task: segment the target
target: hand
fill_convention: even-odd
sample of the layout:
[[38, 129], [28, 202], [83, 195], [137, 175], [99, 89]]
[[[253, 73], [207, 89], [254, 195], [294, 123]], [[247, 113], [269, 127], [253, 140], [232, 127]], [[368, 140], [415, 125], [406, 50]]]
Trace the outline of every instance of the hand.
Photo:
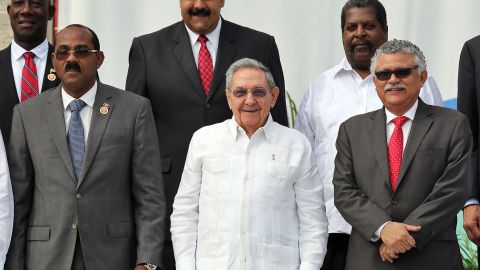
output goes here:
[[398, 258], [398, 255], [390, 249], [383, 243], [380, 246], [379, 250], [382, 261], [387, 261], [391, 263], [393, 263], [394, 260]]
[[135, 265], [137, 266], [133, 269], [136, 270], [147, 270], [147, 268], [143, 265]]
[[471, 204], [473, 205], [469, 205], [463, 209], [463, 214], [464, 224], [463, 226], [467, 234], [468, 238], [472, 241], [478, 246], [480, 245], [480, 231], [479, 227], [480, 221], [480, 206], [476, 204]]
[[396, 254], [400, 253], [404, 253], [414, 247], [415, 247], [415, 240], [410, 234], [410, 232], [415, 232], [420, 231], [421, 227], [419, 226], [410, 225], [396, 222], [388, 222], [384, 227], [380, 233], [380, 237], [383, 243]]

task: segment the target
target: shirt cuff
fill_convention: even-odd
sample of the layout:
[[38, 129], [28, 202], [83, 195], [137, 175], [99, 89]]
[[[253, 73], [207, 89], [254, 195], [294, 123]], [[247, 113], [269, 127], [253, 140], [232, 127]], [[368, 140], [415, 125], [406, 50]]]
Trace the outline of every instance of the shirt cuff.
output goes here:
[[465, 203], [464, 207], [466, 207], [470, 205], [476, 204], [480, 204], [478, 199], [476, 198], [471, 198]]
[[319, 265], [314, 263], [305, 262], [302, 262], [300, 265], [300, 266], [299, 270], [317, 270], [321, 268], [322, 266], [323, 265]]
[[371, 237], [370, 241], [373, 242], [377, 242], [380, 238], [380, 234], [384, 227], [384, 226], [390, 222], [392, 221], [388, 221], [383, 224], [375, 231], [374, 236]]

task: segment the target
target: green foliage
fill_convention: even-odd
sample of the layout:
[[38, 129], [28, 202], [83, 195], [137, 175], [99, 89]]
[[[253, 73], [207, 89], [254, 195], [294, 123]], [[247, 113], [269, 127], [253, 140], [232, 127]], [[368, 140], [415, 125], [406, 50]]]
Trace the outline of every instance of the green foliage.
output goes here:
[[473, 245], [474, 245], [466, 236], [465, 234], [458, 234], [457, 237], [459, 239], [460, 249], [463, 261], [464, 269], [467, 270], [477, 270], [478, 268], [478, 255], [476, 250]]

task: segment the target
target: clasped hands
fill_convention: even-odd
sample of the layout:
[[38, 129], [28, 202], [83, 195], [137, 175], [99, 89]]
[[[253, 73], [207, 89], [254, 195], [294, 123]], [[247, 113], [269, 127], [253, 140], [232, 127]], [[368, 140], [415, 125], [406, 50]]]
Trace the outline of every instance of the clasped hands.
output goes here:
[[421, 230], [420, 226], [409, 225], [407, 224], [395, 222], [388, 222], [383, 228], [380, 233], [380, 238], [382, 241], [379, 250], [382, 261], [387, 261], [391, 263], [398, 258], [400, 253], [404, 253], [416, 246], [415, 239], [409, 234], [412, 232], [417, 232]]

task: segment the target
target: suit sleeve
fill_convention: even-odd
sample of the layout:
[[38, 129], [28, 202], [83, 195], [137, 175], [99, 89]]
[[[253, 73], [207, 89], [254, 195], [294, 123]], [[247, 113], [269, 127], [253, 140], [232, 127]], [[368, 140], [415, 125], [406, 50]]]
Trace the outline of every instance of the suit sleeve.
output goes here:
[[129, 55], [129, 66], [127, 75], [126, 86], [126, 90], [140, 95], [149, 98], [147, 89], [146, 68], [146, 59], [144, 49], [139, 39], [134, 37], [130, 50]]
[[337, 154], [335, 160], [335, 167], [333, 180], [334, 190], [334, 199], [335, 205], [347, 222], [368, 241], [370, 241], [378, 228], [386, 222], [393, 219], [366, 196], [358, 186], [355, 179], [354, 161], [352, 155], [351, 147], [345, 122], [341, 124], [336, 144], [337, 150]]
[[471, 133], [469, 129], [467, 119], [463, 116], [455, 122], [457, 122], [456, 126], [453, 132], [448, 151], [449, 155], [447, 161], [447, 165], [445, 170], [441, 176], [435, 183], [431, 192], [427, 197], [403, 222], [407, 224], [423, 226], [421, 230], [412, 234], [416, 241], [416, 246], [419, 250], [433, 237], [447, 226], [453, 222], [458, 212], [462, 207], [467, 199], [468, 193], [466, 186], [468, 181], [467, 176], [468, 165], [470, 159], [472, 144]]
[[14, 109], [8, 155], [9, 165], [11, 176], [14, 199], [14, 224], [11, 242], [6, 261], [5, 269], [12, 270], [24, 270], [26, 267], [26, 242], [27, 228], [32, 205], [34, 184], [35, 183], [33, 163], [30, 154], [26, 140], [26, 136], [20, 111], [17, 105]]
[[478, 171], [478, 147], [479, 135], [478, 102], [477, 91], [478, 91], [475, 78], [475, 67], [472, 58], [470, 47], [466, 42], [461, 52], [459, 64], [458, 79], [458, 98], [457, 102], [458, 110], [467, 116], [473, 136], [473, 143], [471, 160], [469, 173], [470, 185], [469, 187], [471, 191], [470, 197], [475, 198], [480, 198]]
[[174, 249], [176, 265], [176, 269], [181, 270], [196, 270], [196, 259], [195, 255], [197, 243], [198, 233], [199, 201], [200, 192], [202, 181], [202, 160], [197, 153], [196, 141], [197, 141], [195, 133], [191, 140], [179, 188], [173, 204], [173, 212], [171, 218], [171, 226], [172, 240]]
[[0, 270], [4, 265], [6, 256], [10, 243], [13, 225], [13, 210], [14, 212], [13, 197], [10, 176], [8, 166], [5, 149], [2, 137], [0, 134]]
[[141, 105], [137, 115], [135, 126], [131, 166], [132, 190], [134, 201], [134, 205], [137, 241], [137, 263], [151, 263], [157, 265], [161, 265], [162, 252], [165, 235], [164, 231], [166, 212], [166, 207], [165, 196], [161, 170], [157, 167], [160, 162], [160, 156], [158, 143], [153, 115], [150, 103], [146, 99]]
[[281, 64], [280, 59], [278, 48], [275, 41], [273, 37], [269, 37], [269, 42], [266, 53], [266, 60], [264, 64], [269, 68], [274, 78], [276, 84], [279, 88], [280, 92], [275, 105], [271, 112], [273, 120], [281, 125], [288, 126], [288, 118], [286, 104], [285, 84], [283, 72]]

